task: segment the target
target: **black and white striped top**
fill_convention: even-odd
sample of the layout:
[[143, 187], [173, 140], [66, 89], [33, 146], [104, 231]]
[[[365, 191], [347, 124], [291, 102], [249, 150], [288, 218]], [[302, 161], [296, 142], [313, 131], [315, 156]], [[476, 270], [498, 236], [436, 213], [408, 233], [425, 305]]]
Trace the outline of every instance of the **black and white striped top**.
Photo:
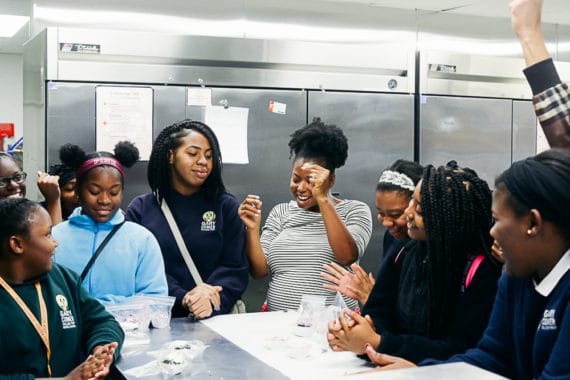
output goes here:
[[[261, 242], [272, 276], [267, 295], [267, 304], [270, 311], [278, 310], [297, 309], [300, 304], [302, 294], [327, 296], [326, 305], [333, 304], [336, 293], [323, 287], [326, 282], [319, 274], [324, 270], [322, 266], [336, 260], [328, 241], [321, 213], [300, 209], [295, 201], [275, 205], [270, 213], [263, 228]], [[370, 209], [365, 203], [354, 200], [344, 200], [335, 206], [336, 211], [355, 241], [360, 259], [363, 255], [371, 236], [372, 230], [372, 222]], [[352, 309], [357, 307], [357, 301], [344, 297], [348, 307]]]

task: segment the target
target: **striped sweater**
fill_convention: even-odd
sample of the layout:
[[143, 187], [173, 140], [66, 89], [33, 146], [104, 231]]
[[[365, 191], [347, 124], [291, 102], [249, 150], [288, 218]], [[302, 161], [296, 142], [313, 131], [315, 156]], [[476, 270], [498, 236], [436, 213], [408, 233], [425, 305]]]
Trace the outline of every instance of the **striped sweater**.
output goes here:
[[[261, 242], [272, 276], [267, 295], [267, 303], [270, 311], [278, 310], [297, 309], [303, 294], [326, 296], [326, 306], [333, 303], [336, 293], [322, 287], [327, 282], [319, 275], [323, 270], [323, 265], [336, 260], [328, 241], [323, 219], [321, 214], [299, 208], [295, 201], [279, 204], [274, 207], [268, 217], [262, 231]], [[363, 255], [371, 236], [372, 230], [372, 222], [370, 209], [365, 203], [354, 200], [344, 200], [334, 207], [339, 216], [352, 236], [358, 249], [359, 259]], [[352, 309], [357, 308], [357, 301], [345, 298], [348, 307]]]

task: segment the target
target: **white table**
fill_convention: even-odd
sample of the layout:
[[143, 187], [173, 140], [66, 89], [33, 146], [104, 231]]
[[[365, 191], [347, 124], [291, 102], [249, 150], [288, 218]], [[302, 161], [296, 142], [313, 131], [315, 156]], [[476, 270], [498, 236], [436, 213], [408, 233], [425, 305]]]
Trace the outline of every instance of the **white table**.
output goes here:
[[503, 378], [495, 374], [464, 363], [456, 363], [423, 367], [370, 373], [372, 365], [348, 352], [333, 352], [329, 350], [323, 351], [326, 346], [325, 336], [297, 337], [296, 312], [273, 312], [218, 316], [201, 322], [220, 335], [264, 363], [292, 379], [392, 379], [397, 380], [428, 379], [449, 380], [453, 379], [472, 380], [495, 380]]

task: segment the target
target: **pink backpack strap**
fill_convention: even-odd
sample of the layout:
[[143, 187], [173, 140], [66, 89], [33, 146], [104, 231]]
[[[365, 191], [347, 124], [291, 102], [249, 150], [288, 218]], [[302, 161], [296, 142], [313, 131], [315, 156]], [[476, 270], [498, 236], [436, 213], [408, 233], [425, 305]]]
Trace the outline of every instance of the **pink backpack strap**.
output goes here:
[[395, 265], [398, 261], [400, 257], [400, 256], [405, 249], [405, 247], [406, 249], [405, 244], [400, 250], [394, 259], [394, 263]]
[[467, 289], [472, 281], [476, 273], [478, 268], [484, 259], [486, 257], [482, 254], [475, 257], [470, 266], [465, 280], [465, 289]]

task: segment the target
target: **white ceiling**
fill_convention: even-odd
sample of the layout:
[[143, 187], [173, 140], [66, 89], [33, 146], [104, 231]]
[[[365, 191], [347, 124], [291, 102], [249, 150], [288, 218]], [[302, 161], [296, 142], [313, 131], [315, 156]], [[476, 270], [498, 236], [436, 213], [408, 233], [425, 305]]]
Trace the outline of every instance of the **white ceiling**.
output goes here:
[[[508, 4], [510, 0], [325, 0], [332, 2], [339, 2], [347, 5], [351, 4], [364, 4], [369, 6], [373, 6], [406, 9], [411, 10], [416, 9], [478, 16], [507, 18], [510, 16]], [[570, 25], [570, 8], [568, 0], [544, 0], [543, 18], [544, 22], [560, 24]]]
[[[475, 32], [474, 38], [490, 38], [498, 33], [504, 35], [511, 33], [507, 25], [509, 16], [508, 0], [159, 0], [0, 0], [0, 13], [30, 16], [33, 21], [12, 38], [0, 38], [0, 53], [19, 53], [24, 42], [45, 26], [76, 26], [88, 28], [128, 29], [175, 32], [173, 23], [167, 31], [153, 22], [138, 22], [134, 14], [141, 14], [174, 18], [179, 21], [205, 20], [226, 23], [231, 20], [245, 20], [265, 23], [267, 28], [277, 24], [348, 29], [360, 28], [366, 30], [414, 30], [420, 17], [434, 17], [421, 25], [444, 30], [451, 35], [469, 36]], [[553, 24], [570, 25], [570, 0], [545, 0], [543, 18], [545, 22]], [[45, 14], [63, 9], [82, 11], [69, 16], [51, 18]], [[121, 12], [118, 18], [103, 12]], [[491, 17], [495, 19], [480, 19], [475, 16]], [[225, 31], [219, 30], [220, 35], [224, 35]], [[85, 15], [93, 16], [86, 20]], [[495, 26], [480, 25], [488, 23]], [[470, 22], [474, 17], [478, 21]], [[179, 33], [188, 33], [186, 29]], [[205, 29], [204, 34], [210, 33]]]

